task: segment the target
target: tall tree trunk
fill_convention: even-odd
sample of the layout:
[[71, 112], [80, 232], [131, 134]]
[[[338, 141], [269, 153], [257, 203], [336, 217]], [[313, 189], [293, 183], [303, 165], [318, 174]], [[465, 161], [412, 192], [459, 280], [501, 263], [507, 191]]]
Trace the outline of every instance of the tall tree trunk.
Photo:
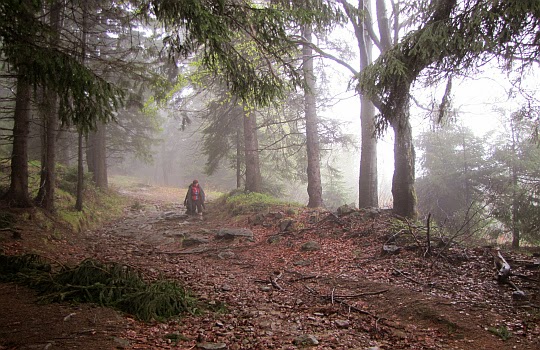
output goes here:
[[93, 174], [95, 171], [96, 166], [95, 161], [96, 160], [94, 156], [95, 141], [94, 132], [90, 132], [86, 135], [85, 139], [86, 143], [85, 141], [86, 146], [84, 149], [85, 157], [86, 161], [86, 165], [88, 172]]
[[106, 125], [100, 122], [98, 122], [96, 130], [89, 134], [88, 139], [87, 160], [89, 171], [92, 172], [93, 180], [96, 186], [101, 189], [107, 189], [108, 187], [107, 169], [106, 160]]
[[469, 161], [467, 152], [468, 150], [468, 145], [465, 138], [465, 132], [463, 128], [461, 128], [462, 136], [463, 160], [463, 167], [465, 187], [465, 208], [467, 208], [464, 219], [465, 223], [464, 231], [467, 236], [471, 233], [471, 212], [472, 204], [472, 189], [469, 172]]
[[237, 114], [238, 125], [236, 133], [236, 188], [239, 189], [241, 188], [242, 180], [242, 173], [241, 171], [242, 167], [241, 146], [241, 120], [242, 116], [240, 113], [238, 116]]
[[415, 154], [412, 137], [412, 129], [409, 121], [408, 112], [408, 104], [402, 111], [406, 115], [398, 117], [396, 122], [391, 125], [394, 131], [394, 172], [392, 182], [393, 210], [395, 214], [408, 218], [416, 218], [417, 214], [417, 199], [414, 186], [415, 178]]
[[[42, 133], [42, 147], [40, 187], [35, 201], [42, 207], [50, 212], [54, 212], [54, 200], [56, 176], [56, 134], [58, 127], [58, 101], [55, 93], [46, 89], [44, 92], [44, 109]], [[50, 18], [51, 27], [59, 34], [60, 26], [60, 20], [61, 2], [56, 1], [51, 5]], [[55, 46], [58, 35], [52, 40], [51, 44]]]
[[[393, 59], [401, 61], [403, 67], [407, 70], [406, 74], [401, 74], [394, 79], [388, 79], [393, 83], [387, 89], [383, 100], [377, 101], [377, 106], [381, 112], [383, 119], [389, 122], [393, 129], [395, 137], [394, 146], [394, 158], [395, 163], [392, 184], [392, 190], [394, 206], [394, 212], [399, 215], [410, 218], [416, 218], [417, 214], [416, 208], [417, 200], [414, 187], [415, 175], [415, 154], [412, 139], [412, 131], [410, 123], [409, 96], [412, 83], [417, 78], [421, 71], [439, 58], [437, 51], [427, 56], [422, 50], [398, 50]], [[444, 31], [445, 24], [457, 2], [456, 0], [445, 0], [443, 1], [433, 1], [434, 6], [434, 12], [428, 23], [435, 27], [430, 29], [436, 31], [440, 25]], [[407, 47], [413, 47], [417, 42], [410, 42]]]
[[77, 163], [78, 167], [77, 166], [78, 171], [77, 182], [77, 191], [76, 202], [75, 206], [76, 210], [81, 211], [83, 210], [83, 200], [84, 178], [84, 170], [83, 147], [83, 133], [79, 130], [78, 141], [78, 159]]
[[70, 131], [65, 127], [61, 127], [58, 131], [56, 135], [56, 156], [57, 163], [61, 164], [65, 166], [70, 166], [74, 157], [72, 145], [75, 143], [75, 134]]
[[10, 204], [16, 207], [31, 207], [32, 205], [28, 192], [28, 152], [27, 147], [28, 143], [30, 112], [30, 99], [31, 93], [30, 86], [24, 77], [19, 76], [17, 82], [16, 101], [14, 115], [13, 138], [13, 145], [11, 159], [11, 171], [10, 186], [8, 191], [4, 197]]
[[512, 182], [512, 248], [518, 249], [520, 245], [520, 234], [519, 215], [518, 211], [519, 205], [518, 190], [518, 181], [517, 158], [517, 153], [516, 126], [513, 120], [511, 118], [511, 126], [512, 148], [511, 170]]
[[[375, 108], [372, 102], [365, 96], [362, 93], [360, 97], [361, 107], [361, 153], [359, 179], [359, 208], [375, 207], [379, 207], [378, 194], [377, 140], [375, 134]], [[368, 32], [367, 27], [373, 25], [363, 20], [356, 30], [357, 39], [360, 49], [360, 71], [364, 70], [367, 66], [373, 62], [372, 54], [373, 48], [373, 41]], [[380, 0], [378, 0], [377, 4], [379, 28], [381, 40], [381, 49], [385, 50], [390, 47], [389, 42], [391, 40], [389, 26], [388, 22], [385, 17], [386, 13], [385, 7], [379, 5]], [[361, 0], [359, 3], [359, 9], [367, 9], [371, 8], [371, 0]]]
[[[75, 207], [77, 211], [82, 211], [83, 207], [83, 198], [84, 176], [83, 144], [83, 131], [80, 126], [78, 129], [78, 144], [77, 173], [77, 195]], [[86, 57], [87, 33], [88, 29], [87, 16], [88, 11], [87, 6], [88, 4], [85, 0], [82, 4], [82, 14], [83, 20], [82, 27], [81, 50], [81, 63], [85, 65]]]
[[361, 98], [361, 156], [360, 163], [359, 186], [359, 208], [375, 207], [379, 207], [378, 196], [377, 140], [375, 134], [375, 127], [374, 123], [375, 109], [371, 101], [362, 95]]
[[243, 117], [244, 134], [245, 154], [246, 171], [245, 190], [252, 192], [262, 192], [262, 179], [260, 169], [260, 165], [257, 134], [256, 113], [253, 112]]
[[57, 106], [57, 99], [55, 94], [47, 90], [44, 94], [43, 123], [41, 133], [42, 145], [41, 150], [42, 154], [41, 159], [40, 186], [36, 199], [38, 205], [50, 212], [54, 212], [54, 199], [56, 176], [55, 166], [56, 152], [56, 132], [58, 127]]
[[[316, 94], [315, 96], [316, 83], [314, 73], [313, 55], [311, 46], [308, 44], [303, 44], [303, 71], [306, 87], [304, 91], [306, 128], [307, 164], [307, 175], [308, 181], [307, 190], [309, 198], [308, 207], [323, 207], [322, 190], [320, 167], [320, 156], [318, 126], [318, 120], [316, 108]], [[307, 42], [311, 43], [312, 39], [312, 28], [306, 25], [303, 29], [303, 35]]]
[[[378, 196], [378, 178], [377, 155], [377, 140], [374, 132], [375, 128], [375, 109], [371, 100], [362, 94], [360, 96], [361, 109], [360, 113], [361, 127], [361, 146], [358, 200], [359, 208], [374, 207], [379, 207]], [[358, 11], [362, 12], [367, 11], [371, 8], [371, 0], [359, 0], [357, 9], [355, 9], [344, 0], [340, 0], [344, 7], [349, 18], [353, 24], [354, 30], [360, 53], [360, 71], [363, 71], [366, 67], [372, 63], [373, 38], [368, 34], [370, 32], [374, 33], [373, 24], [366, 21], [367, 16], [357, 16]], [[378, 19], [381, 38], [379, 50], [388, 50], [391, 41], [388, 20], [385, 16], [386, 12], [385, 6], [380, 6], [377, 0]]]

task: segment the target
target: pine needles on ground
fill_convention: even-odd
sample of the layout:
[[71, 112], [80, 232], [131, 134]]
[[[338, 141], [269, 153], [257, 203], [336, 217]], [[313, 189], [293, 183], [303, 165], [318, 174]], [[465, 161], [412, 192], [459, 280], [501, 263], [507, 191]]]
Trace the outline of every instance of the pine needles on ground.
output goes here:
[[197, 300], [187, 292], [184, 288], [174, 281], [160, 280], [149, 283], [144, 280], [139, 272], [132, 268], [121, 264], [113, 263], [103, 263], [89, 259], [83, 261], [75, 267], [63, 267], [57, 272], [51, 273], [52, 268], [37, 255], [9, 256], [0, 255], [0, 281], [13, 281], [22, 283], [35, 289], [39, 292], [43, 300], [52, 302], [59, 301], [87, 302], [115, 308], [135, 316], [142, 321], [161, 320], [187, 313], [195, 313], [198, 308]]

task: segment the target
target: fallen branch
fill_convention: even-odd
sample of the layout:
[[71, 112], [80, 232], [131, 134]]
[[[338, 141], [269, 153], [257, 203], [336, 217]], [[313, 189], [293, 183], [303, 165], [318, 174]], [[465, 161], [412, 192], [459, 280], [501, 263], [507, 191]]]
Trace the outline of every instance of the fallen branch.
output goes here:
[[316, 295], [324, 300], [329, 300], [332, 304], [337, 303], [341, 305], [346, 307], [349, 311], [354, 311], [358, 313], [368, 315], [374, 318], [379, 319], [381, 319], [380, 318], [367, 311], [358, 308], [340, 299], [334, 298], [336, 297], [332, 295], [330, 296], [322, 295], [311, 288], [307, 287], [309, 286], [304, 285], [305, 288], [311, 293]]
[[277, 282], [281, 277], [282, 276], [282, 272], [280, 270], [278, 273], [273, 276], [270, 276], [269, 279], [273, 287], [279, 290], [283, 290], [283, 289]]
[[494, 265], [497, 270], [497, 282], [500, 284], [508, 284], [512, 286], [515, 290], [512, 295], [514, 299], [521, 299], [525, 297], [525, 293], [520, 289], [510, 280], [511, 272], [511, 267], [501, 254], [500, 250], [497, 249], [496, 253], [491, 252], [494, 258]]
[[311, 279], [315, 279], [321, 277], [318, 275], [311, 275], [307, 276], [304, 276], [297, 278], [289, 280], [290, 283], [306, 280]]
[[407, 279], [414, 283], [421, 285], [423, 285], [422, 283], [415, 280], [405, 275], [405, 273], [400, 270], [399, 270], [395, 268], [392, 269]]
[[343, 298], [348, 299], [357, 298], [365, 296], [369, 296], [382, 294], [388, 291], [388, 289], [383, 290], [379, 291], [362, 293], [351, 295], [336, 295], [332, 293], [332, 297], [335, 298]]

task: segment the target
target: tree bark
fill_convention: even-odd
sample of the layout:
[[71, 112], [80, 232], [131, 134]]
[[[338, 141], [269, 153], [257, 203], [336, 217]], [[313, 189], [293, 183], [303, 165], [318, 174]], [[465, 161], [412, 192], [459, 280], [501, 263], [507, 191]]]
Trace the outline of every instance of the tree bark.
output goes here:
[[40, 186], [38, 193], [35, 199], [39, 206], [50, 212], [54, 212], [54, 199], [56, 176], [55, 166], [56, 152], [56, 132], [58, 127], [57, 104], [57, 99], [54, 93], [47, 91], [44, 94], [44, 113], [42, 121], [43, 123], [41, 132], [42, 145], [41, 150], [42, 154], [41, 159]]
[[101, 189], [107, 189], [108, 187], [107, 167], [106, 160], [106, 125], [100, 122], [97, 125], [97, 129], [91, 133], [88, 137], [87, 161], [89, 170], [92, 174], [95, 185]]
[[258, 145], [256, 117], [255, 112], [253, 112], [243, 117], [244, 135], [245, 153], [246, 173], [245, 190], [251, 192], [262, 192], [262, 179], [260, 169], [260, 163]]
[[[417, 43], [417, 36], [405, 45], [403, 50], [394, 52], [394, 59], [401, 61], [403, 67], [407, 69], [407, 73], [401, 73], [392, 79], [387, 79], [389, 83], [382, 100], [377, 100], [376, 104], [381, 113], [384, 120], [389, 122], [394, 131], [395, 138], [394, 143], [394, 159], [395, 163], [392, 184], [393, 204], [395, 213], [405, 217], [415, 219], [417, 215], [417, 200], [414, 187], [415, 175], [415, 154], [412, 139], [412, 131], [410, 123], [409, 97], [411, 86], [422, 70], [441, 57], [439, 52], [432, 52], [426, 54], [420, 50], [411, 50]], [[445, 22], [449, 17], [457, 2], [456, 0], [433, 1], [435, 6], [433, 14], [427, 24], [442, 30], [446, 28]]]
[[518, 187], [517, 154], [516, 126], [513, 120], [511, 120], [512, 153], [511, 165], [512, 187], [512, 248], [518, 249], [520, 245], [520, 239], [519, 210], [519, 200], [517, 191]]
[[77, 191], [76, 202], [75, 206], [76, 210], [81, 211], [83, 210], [83, 200], [84, 178], [84, 171], [83, 148], [83, 137], [82, 132], [79, 132], [78, 141], [78, 158], [77, 167], [78, 171], [77, 182]]
[[394, 213], [403, 217], [415, 219], [417, 216], [417, 199], [414, 186], [415, 178], [415, 154], [412, 137], [412, 129], [409, 121], [408, 102], [402, 111], [404, 114], [394, 123], [391, 124], [394, 131], [394, 172], [392, 182], [393, 208]]
[[[35, 201], [43, 208], [50, 212], [54, 212], [54, 198], [56, 183], [56, 134], [58, 127], [58, 102], [55, 92], [44, 89], [44, 109], [42, 133], [42, 146], [40, 187]], [[50, 18], [51, 27], [55, 30], [57, 34], [52, 40], [51, 44], [55, 45], [58, 38], [60, 27], [60, 18], [61, 4], [58, 0], [51, 5]]]
[[375, 207], [379, 207], [378, 196], [378, 188], [377, 141], [375, 135], [375, 129], [374, 120], [375, 110], [371, 101], [362, 95], [361, 100], [361, 151], [360, 164], [359, 187], [359, 208]]
[[[307, 175], [308, 181], [307, 190], [309, 198], [308, 207], [323, 207], [322, 189], [320, 167], [320, 154], [318, 128], [318, 120], [316, 108], [316, 94], [315, 96], [316, 83], [314, 73], [313, 56], [312, 47], [308, 44], [303, 44], [303, 72], [306, 85], [304, 92], [306, 131], [307, 161]], [[303, 27], [303, 35], [307, 42], [311, 44], [312, 38], [312, 28], [308, 26]]]
[[241, 120], [242, 116], [240, 113], [237, 117], [238, 123], [238, 125], [236, 133], [236, 188], [239, 189], [241, 188], [242, 179], [241, 168], [242, 163], [241, 154]]
[[70, 166], [75, 156], [73, 150], [73, 144], [75, 144], [75, 134], [70, 131], [65, 127], [61, 127], [58, 131], [56, 135], [56, 159], [59, 164], [66, 166]]
[[[379, 207], [378, 196], [377, 140], [374, 132], [375, 128], [375, 109], [371, 100], [361, 93], [360, 98], [361, 108], [360, 112], [361, 128], [361, 147], [360, 162], [358, 202], [359, 208], [375, 207]], [[353, 24], [354, 30], [360, 53], [360, 72], [364, 70], [368, 65], [372, 63], [372, 57], [373, 41], [377, 39], [372, 23], [367, 20], [371, 16], [362, 16], [359, 18], [354, 8], [343, 0], [340, 0], [349, 18]], [[379, 26], [381, 38], [384, 38], [385, 43], [390, 40], [389, 33], [389, 29], [383, 27], [388, 26], [388, 21], [380, 21]], [[359, 0], [357, 11], [367, 11], [371, 6], [371, 0]], [[390, 46], [379, 43], [379, 47], [382, 51]], [[380, 8], [384, 14], [386, 12], [384, 6]]]
[[31, 93], [30, 86], [24, 77], [19, 76], [17, 83], [16, 100], [14, 116], [13, 137], [13, 145], [11, 159], [11, 170], [10, 187], [4, 198], [12, 205], [16, 207], [31, 207], [32, 205], [28, 192], [28, 152], [27, 148], [28, 142], [30, 114], [30, 101]]
[[[78, 128], [78, 143], [77, 172], [77, 194], [75, 208], [79, 211], [83, 211], [83, 199], [84, 177], [83, 140], [84, 136], [83, 133], [82, 128]], [[82, 2], [83, 19], [82, 28], [81, 51], [81, 63], [85, 65], [86, 57], [87, 33], [88, 28], [87, 17], [88, 10], [87, 7], [88, 6], [87, 2]]]

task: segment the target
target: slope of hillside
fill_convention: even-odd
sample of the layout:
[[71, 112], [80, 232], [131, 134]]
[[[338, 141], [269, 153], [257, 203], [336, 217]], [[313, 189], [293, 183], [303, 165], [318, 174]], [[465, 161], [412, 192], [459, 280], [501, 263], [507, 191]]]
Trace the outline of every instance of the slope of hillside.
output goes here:
[[371, 210], [345, 210], [340, 214], [304, 208], [278, 207], [231, 216], [217, 203], [210, 203], [203, 218], [183, 216], [182, 191], [149, 187], [144, 190], [124, 190], [133, 202], [122, 217], [95, 230], [61, 236], [45, 231], [22, 232], [22, 239], [13, 239], [5, 233], [0, 243], [5, 254], [34, 252], [60, 263], [77, 263], [86, 258], [118, 262], [141, 270], [148, 279], [163, 277], [180, 281], [196, 296], [213, 310], [163, 322], [143, 323], [113, 310], [85, 305], [53, 304], [36, 304], [36, 296], [26, 288], [12, 284], [0, 284], [0, 334], [0, 349], [28, 349], [32, 348], [73, 349], [121, 348], [130, 349], [295, 349], [306, 345], [323, 349], [537, 349], [540, 332], [540, 275], [538, 269], [530, 269], [535, 260], [530, 254], [501, 251], [514, 269], [512, 280], [525, 294], [525, 298], [513, 298], [512, 286], [496, 284], [491, 247], [466, 248], [452, 244], [446, 246], [434, 239], [431, 254], [426, 254], [427, 245], [422, 230], [392, 216], [389, 211]]

